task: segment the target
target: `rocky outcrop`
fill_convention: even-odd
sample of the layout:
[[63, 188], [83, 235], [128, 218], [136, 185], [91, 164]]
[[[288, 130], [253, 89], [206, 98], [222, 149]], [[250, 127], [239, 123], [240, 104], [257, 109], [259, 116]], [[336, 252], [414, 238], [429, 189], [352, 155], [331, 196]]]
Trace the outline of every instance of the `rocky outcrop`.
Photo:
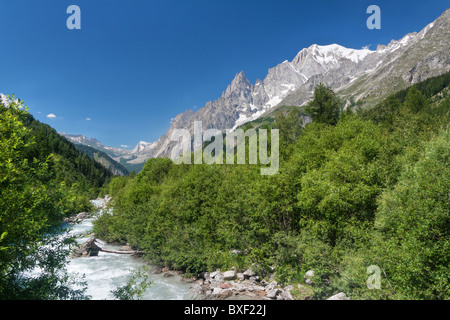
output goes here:
[[[64, 218], [64, 222], [73, 223], [79, 222], [81, 220], [88, 219], [92, 218], [92, 213], [86, 212], [81, 212], [77, 214], [70, 217]], [[95, 201], [102, 202], [99, 204], [95, 204], [96, 209], [106, 209], [108, 204], [111, 199], [112, 198], [108, 195], [104, 195], [106, 196], [103, 198], [98, 198], [91, 201]]]
[[255, 272], [250, 269], [247, 269], [243, 274], [244, 277], [248, 278], [252, 277], [256, 275]]

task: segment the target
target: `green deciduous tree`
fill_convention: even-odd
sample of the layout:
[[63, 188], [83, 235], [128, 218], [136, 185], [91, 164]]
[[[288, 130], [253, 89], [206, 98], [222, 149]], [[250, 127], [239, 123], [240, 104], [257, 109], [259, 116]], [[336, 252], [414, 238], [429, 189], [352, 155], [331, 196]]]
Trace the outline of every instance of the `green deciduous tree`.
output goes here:
[[396, 298], [405, 299], [417, 298], [422, 299], [448, 299], [450, 295], [449, 267], [450, 261], [450, 131], [446, 130], [426, 144], [426, 149], [417, 162], [413, 165], [405, 167], [400, 180], [392, 190], [387, 190], [381, 198], [375, 225], [380, 234], [375, 253], [380, 263], [386, 271], [387, 279], [392, 285]]
[[427, 102], [426, 97], [415, 87], [417, 86], [412, 86], [408, 91], [405, 101], [405, 106], [411, 110], [413, 112], [419, 112], [424, 107]]
[[52, 173], [49, 169], [51, 158], [42, 161], [35, 158], [30, 159], [25, 156], [34, 142], [30, 135], [30, 130], [25, 128], [21, 120], [26, 114], [20, 102], [13, 100], [5, 106], [0, 105], [0, 249], [0, 299], [76, 299], [84, 297], [83, 290], [71, 290], [72, 281], [65, 273], [64, 269], [70, 241], [66, 239], [62, 240], [56, 237], [58, 230], [54, 229], [55, 224], [60, 222], [64, 214], [65, 199], [61, 186], [52, 182]]

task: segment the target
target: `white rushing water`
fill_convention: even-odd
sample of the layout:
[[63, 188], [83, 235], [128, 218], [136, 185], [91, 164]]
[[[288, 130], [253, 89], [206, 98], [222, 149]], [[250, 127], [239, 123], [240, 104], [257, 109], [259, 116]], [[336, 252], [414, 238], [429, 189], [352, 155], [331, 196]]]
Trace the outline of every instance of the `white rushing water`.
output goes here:
[[[85, 280], [87, 283], [87, 289], [86, 294], [91, 296], [93, 300], [111, 300], [115, 298], [110, 291], [125, 285], [131, 277], [131, 270], [139, 269], [146, 264], [142, 259], [136, 258], [126, 254], [115, 254], [100, 251], [98, 256], [94, 257], [82, 257], [70, 259], [66, 270], [72, 275], [85, 275]], [[166, 277], [161, 274], [154, 274], [151, 266], [147, 265], [149, 268], [149, 279], [152, 283], [151, 287], [147, 289], [142, 298], [148, 300], [178, 300], [191, 299], [192, 297], [188, 291], [191, 285], [181, 280], [180, 276]], [[70, 234], [77, 235], [82, 235], [88, 232], [92, 229], [92, 219], [85, 219], [80, 223], [72, 225]], [[118, 250], [120, 246], [109, 245], [98, 241], [97, 244], [108, 249]], [[89, 238], [82, 237], [76, 240], [81, 244]], [[101, 200], [94, 200], [93, 203], [97, 206], [101, 204]]]

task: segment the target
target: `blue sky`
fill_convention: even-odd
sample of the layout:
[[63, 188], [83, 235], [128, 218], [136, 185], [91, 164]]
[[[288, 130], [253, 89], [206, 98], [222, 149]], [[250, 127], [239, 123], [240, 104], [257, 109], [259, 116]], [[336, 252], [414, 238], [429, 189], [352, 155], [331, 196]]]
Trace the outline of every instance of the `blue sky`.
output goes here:
[[[14, 94], [28, 105], [32, 114], [41, 121], [49, 124], [58, 131], [95, 137], [107, 145], [118, 147], [124, 145], [133, 146], [141, 140], [152, 142], [166, 132], [173, 117], [187, 109], [199, 110], [207, 101], [217, 99], [236, 74], [242, 70], [252, 83], [266, 75], [267, 69], [292, 58], [303, 48], [315, 43], [321, 45], [336, 43], [351, 48], [359, 49], [368, 45], [374, 50], [378, 44], [387, 44], [392, 39], [398, 39], [407, 33], [420, 30], [440, 15], [448, 7], [443, 0], [414, 1], [346, 0], [339, 1], [265, 0], [76, 0], [0, 0], [0, 93]], [[66, 27], [67, 7], [74, 4], [81, 8], [81, 30], [70, 30]], [[381, 8], [381, 30], [370, 30], [366, 27], [367, 7], [374, 4]], [[56, 117], [47, 118], [50, 113]]]

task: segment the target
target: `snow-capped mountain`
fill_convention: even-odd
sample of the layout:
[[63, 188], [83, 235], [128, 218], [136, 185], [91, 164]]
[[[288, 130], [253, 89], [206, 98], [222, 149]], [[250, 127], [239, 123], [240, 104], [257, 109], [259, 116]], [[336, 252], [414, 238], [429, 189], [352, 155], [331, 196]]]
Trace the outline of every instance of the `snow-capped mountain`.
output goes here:
[[136, 155], [144, 153], [148, 153], [148, 151], [152, 149], [156, 145], [155, 141], [154, 143], [144, 142], [146, 141], [140, 141], [132, 151], [132, 154], [136, 154]]
[[410, 33], [398, 40], [392, 40], [388, 45], [378, 45], [377, 50], [370, 52], [354, 66], [334, 69], [322, 74], [311, 76], [306, 83], [284, 99], [280, 104], [285, 105], [301, 105], [310, 99], [314, 86], [321, 82], [331, 87], [343, 98], [347, 100], [353, 99], [354, 101], [363, 100], [369, 104], [380, 100], [392, 92], [400, 90], [425, 79], [450, 71], [450, 12], [448, 8], [442, 15], [419, 32]]
[[[174, 129], [189, 129], [192, 135], [194, 121], [202, 121], [203, 129], [233, 130], [240, 125], [253, 120], [281, 105], [302, 106], [312, 97], [316, 84], [323, 83], [330, 87], [344, 99], [357, 101], [361, 99], [368, 103], [378, 101], [390, 93], [407, 87], [412, 84], [449, 71], [450, 67], [450, 9], [447, 9], [440, 17], [419, 32], [409, 33], [399, 40], [392, 40], [388, 45], [379, 45], [376, 50], [346, 48], [337, 44], [323, 45], [314, 44], [301, 50], [291, 61], [287, 60], [269, 69], [266, 76], [263, 80], [258, 79], [253, 85], [246, 77], [243, 71], [238, 73], [217, 100], [208, 102], [196, 112], [191, 110], [178, 114], [173, 120], [167, 132], [154, 143], [141, 142], [132, 150], [103, 147], [112, 153], [113, 160], [124, 158], [129, 164], [135, 165], [152, 157], [170, 157], [175, 142], [169, 140]], [[88, 141], [89, 144], [97, 141]]]
[[108, 154], [108, 155], [116, 157], [116, 156], [127, 155], [131, 153], [131, 151], [126, 149], [110, 147], [103, 144], [101, 142], [94, 138], [89, 138], [83, 135], [79, 135], [63, 133], [64, 132], [58, 132], [58, 135], [59, 134], [75, 144], [81, 144], [89, 146], [101, 151], [102, 151]]
[[173, 130], [184, 128], [191, 130], [194, 121], [202, 121], [204, 129], [213, 128], [221, 130], [232, 130], [245, 123], [256, 119], [268, 110], [278, 105], [286, 97], [302, 86], [313, 76], [326, 73], [330, 71], [344, 68], [353, 69], [369, 55], [375, 52], [367, 49], [350, 49], [334, 44], [327, 46], [314, 45], [300, 51], [292, 61], [285, 61], [269, 70], [264, 80], [257, 80], [254, 85], [246, 78], [243, 71], [239, 72], [217, 100], [208, 102], [205, 106], [196, 112], [189, 110], [182, 114], [178, 115], [172, 123], [167, 133], [149, 147], [141, 151], [148, 151], [152, 157], [170, 156], [170, 151], [174, 144], [169, 140]]
[[118, 148], [106, 146], [95, 138], [89, 138], [83, 135], [78, 135], [70, 134], [59, 132], [59, 134], [75, 144], [80, 144], [88, 146], [105, 153], [115, 161], [121, 164], [130, 172], [135, 171], [137, 172], [141, 170], [146, 160], [150, 158], [148, 150], [151, 150], [151, 145], [153, 144], [144, 141], [140, 141], [133, 150], [122, 148]]
[[446, 10], [441, 16], [418, 33], [414, 32], [406, 35], [401, 40], [393, 40], [387, 45], [381, 45], [375, 50], [346, 48], [337, 44], [323, 46], [315, 44], [301, 50], [291, 61], [287, 60], [268, 70], [267, 76], [262, 80], [257, 80], [254, 85], [246, 78], [243, 71], [239, 72], [217, 100], [208, 102], [196, 112], [189, 110], [177, 116], [166, 133], [154, 143], [143, 146], [138, 150], [152, 157], [170, 157], [171, 151], [175, 143], [170, 141], [171, 133], [176, 129], [184, 128], [192, 131], [194, 121], [202, 121], [204, 130], [211, 128], [222, 130], [229, 130], [245, 123], [256, 119], [269, 110], [281, 105], [303, 105], [311, 98], [315, 86], [321, 82], [332, 88], [344, 98], [357, 100], [362, 99], [373, 101], [390, 93], [404, 88], [414, 83], [450, 70], [450, 26], [450, 10]]

